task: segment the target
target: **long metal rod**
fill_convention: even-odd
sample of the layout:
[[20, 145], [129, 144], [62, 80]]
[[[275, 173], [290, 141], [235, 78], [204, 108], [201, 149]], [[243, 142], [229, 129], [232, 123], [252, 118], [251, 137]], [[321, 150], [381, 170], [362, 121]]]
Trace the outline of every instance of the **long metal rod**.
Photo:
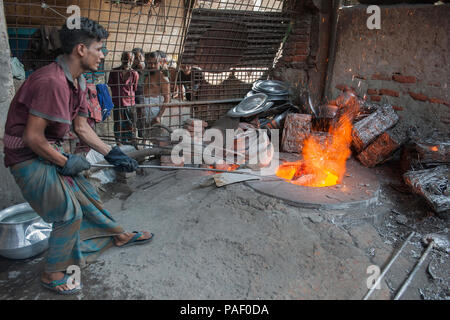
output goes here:
[[374, 284], [364, 297], [363, 300], [368, 300], [368, 299], [379, 284], [396, 259], [397, 259], [400, 254], [412, 237], [414, 236], [415, 232], [413, 231], [408, 237], [405, 241], [401, 247], [397, 252], [391, 259], [388, 264], [383, 271]]
[[412, 271], [401, 287], [398, 292], [394, 298], [394, 300], [399, 300], [400, 298], [406, 290], [416, 273], [418, 271], [430, 252], [432, 251], [434, 245], [434, 241], [431, 241], [428, 245], [428, 246], [426, 250], [423, 254], [419, 261], [417, 263]]
[[[139, 165], [139, 168], [160, 169], [165, 169], [186, 170], [208, 171], [218, 172], [229, 173], [239, 174], [250, 175], [254, 176], [261, 177], [260, 175], [252, 174], [247, 172], [241, 171], [232, 171], [216, 169], [205, 168], [183, 167], [169, 166], [147, 165]], [[104, 164], [91, 164], [92, 167], [105, 168], [114, 168], [114, 165]]]

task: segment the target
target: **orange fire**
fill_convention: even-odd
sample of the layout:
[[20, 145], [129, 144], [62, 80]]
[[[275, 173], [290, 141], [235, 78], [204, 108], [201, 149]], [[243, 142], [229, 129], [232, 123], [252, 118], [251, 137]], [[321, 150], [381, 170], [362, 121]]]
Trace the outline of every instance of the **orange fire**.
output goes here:
[[339, 119], [338, 123], [329, 130], [329, 135], [325, 141], [321, 141], [318, 137], [311, 135], [304, 143], [302, 154], [303, 160], [296, 162], [283, 163], [278, 169], [276, 175], [289, 181], [294, 184], [312, 187], [324, 187], [336, 185], [342, 181], [346, 170], [346, 161], [351, 153], [350, 149], [352, 128], [352, 122], [349, 116], [345, 114]]
[[437, 152], [439, 150], [437, 146], [433, 146], [429, 148], [431, 149], [430, 150], [434, 152]]

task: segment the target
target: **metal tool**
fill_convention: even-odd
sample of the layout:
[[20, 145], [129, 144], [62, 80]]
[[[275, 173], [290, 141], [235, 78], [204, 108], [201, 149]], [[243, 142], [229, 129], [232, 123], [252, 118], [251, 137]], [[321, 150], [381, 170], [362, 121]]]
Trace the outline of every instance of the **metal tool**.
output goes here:
[[[222, 170], [218, 169], [203, 168], [185, 167], [168, 166], [146, 165], [139, 165], [139, 168], [152, 169], [164, 169], [185, 170], [190, 170], [205, 171], [209, 171], [225, 173], [241, 174], [257, 176], [257, 177], [261, 177], [260, 175], [252, 174], [248, 172], [240, 171], [235, 170], [235, 171]], [[114, 165], [104, 164], [91, 164], [92, 167], [103, 168], [112, 168], [116, 167]]]
[[399, 300], [411, 282], [416, 272], [418, 271], [430, 252], [431, 252], [434, 246], [435, 243], [432, 239], [426, 250], [421, 257], [408, 277], [403, 284], [394, 298], [394, 300]]
[[315, 117], [316, 119], [318, 116], [318, 114], [315, 108], [312, 103], [311, 97], [308, 93], [308, 103], [311, 110]]
[[401, 247], [397, 252], [391, 259], [386, 267], [378, 278], [375, 283], [367, 293], [364, 297], [363, 300], [368, 300], [368, 299], [379, 284], [396, 259], [397, 259], [400, 254], [412, 237], [414, 236], [415, 232], [413, 231], [408, 237], [405, 241]]

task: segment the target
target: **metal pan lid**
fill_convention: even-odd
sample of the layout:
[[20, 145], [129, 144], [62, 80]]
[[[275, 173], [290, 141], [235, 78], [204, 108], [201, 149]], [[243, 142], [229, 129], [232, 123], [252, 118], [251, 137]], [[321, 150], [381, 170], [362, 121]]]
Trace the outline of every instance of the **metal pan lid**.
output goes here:
[[266, 80], [262, 81], [256, 81], [252, 87], [253, 91], [260, 92], [267, 94], [274, 95], [285, 95], [289, 94], [289, 85], [285, 82], [274, 80]]
[[[283, 95], [273, 95], [267, 94], [263, 92], [261, 93], [268, 95], [268, 101], [284, 101], [282, 100], [289, 101], [290, 99], [290, 98], [289, 94]], [[246, 94], [246, 98], [247, 97], [257, 94], [262, 92], [257, 92], [252, 90]]]
[[245, 98], [236, 106], [228, 111], [227, 115], [231, 117], [246, 117], [258, 114], [258, 113], [263, 112], [272, 106], [274, 102], [268, 102], [268, 96], [262, 93], [258, 93]]

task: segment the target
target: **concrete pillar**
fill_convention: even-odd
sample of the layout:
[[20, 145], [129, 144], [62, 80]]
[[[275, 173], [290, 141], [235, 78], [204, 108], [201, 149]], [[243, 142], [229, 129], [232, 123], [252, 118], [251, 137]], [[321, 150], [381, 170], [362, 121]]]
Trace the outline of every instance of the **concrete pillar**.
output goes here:
[[0, 139], [2, 139], [4, 134], [4, 127], [10, 103], [15, 93], [13, 80], [10, 63], [10, 49], [8, 39], [7, 30], [4, 12], [3, 1], [4, 0], [0, 0]]
[[10, 50], [4, 13], [3, 0], [0, 0], [0, 182], [0, 210], [14, 204], [25, 202], [21, 192], [9, 171], [3, 164], [3, 145], [2, 141], [4, 134], [4, 129], [7, 115], [10, 103], [15, 93], [13, 79], [10, 64]]

